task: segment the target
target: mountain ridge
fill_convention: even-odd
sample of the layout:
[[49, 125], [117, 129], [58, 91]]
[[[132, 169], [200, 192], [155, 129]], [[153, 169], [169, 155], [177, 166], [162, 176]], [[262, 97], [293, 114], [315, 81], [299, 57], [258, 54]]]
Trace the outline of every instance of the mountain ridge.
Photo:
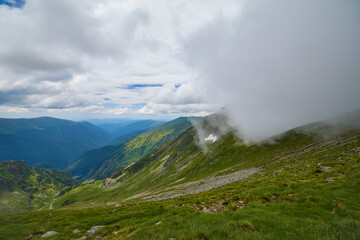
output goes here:
[[41, 118], [19, 119], [0, 119], [0, 161], [13, 160], [24, 160], [31, 165], [36, 166], [34, 165], [53, 168], [64, 168], [78, 155], [86, 150], [104, 145], [111, 140], [111, 136], [107, 132], [87, 122], [78, 122], [48, 117], [39, 117]]
[[68, 171], [72, 172], [74, 176], [80, 176], [79, 180], [96, 179], [102, 179], [107, 177], [114, 172], [139, 159], [169, 139], [178, 135], [185, 129], [191, 126], [191, 118], [178, 118], [146, 132], [132, 138], [123, 143], [116, 145], [110, 145], [88, 151], [79, 156], [67, 169]]

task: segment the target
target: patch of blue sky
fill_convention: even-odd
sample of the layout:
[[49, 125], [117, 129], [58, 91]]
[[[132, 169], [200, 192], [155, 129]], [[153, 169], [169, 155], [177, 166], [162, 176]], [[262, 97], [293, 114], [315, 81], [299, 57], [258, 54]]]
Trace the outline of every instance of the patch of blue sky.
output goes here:
[[108, 102], [101, 105], [106, 108], [115, 108], [119, 107], [119, 105], [114, 103]]
[[139, 109], [144, 108], [142, 107], [146, 106], [146, 103], [135, 103], [137, 104], [133, 104], [132, 103], [131, 108], [136, 110]]
[[0, 0], [0, 5], [6, 5], [12, 8], [22, 8], [25, 4], [25, 0]]
[[123, 87], [119, 87], [117, 88], [127, 89], [131, 89], [129, 90], [138, 88], [153, 87], [161, 87], [164, 85], [162, 84], [129, 84], [131, 85], [127, 85]]

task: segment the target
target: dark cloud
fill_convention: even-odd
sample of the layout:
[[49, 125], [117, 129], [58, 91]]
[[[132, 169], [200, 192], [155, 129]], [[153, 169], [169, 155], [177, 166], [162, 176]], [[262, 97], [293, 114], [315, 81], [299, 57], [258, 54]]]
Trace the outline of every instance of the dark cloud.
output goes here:
[[106, 61], [112, 58], [120, 59], [124, 57], [127, 47], [135, 42], [134, 38], [137, 27], [147, 23], [148, 16], [146, 11], [139, 9], [129, 12], [118, 12], [119, 16], [113, 19], [107, 15], [95, 14], [101, 4], [89, 1], [73, 1], [67, 0], [59, 1], [53, 0], [45, 1], [33, 0], [27, 2], [23, 9], [15, 12], [2, 9], [4, 14], [1, 18], [2, 24], [0, 31], [1, 36], [0, 43], [2, 47], [0, 51], [0, 69], [21, 75], [29, 74], [33, 75], [39, 72], [53, 73], [55, 80], [59, 72], [71, 74], [83, 73], [94, 68], [94, 61]]
[[13, 90], [9, 91], [0, 91], [0, 104], [12, 105], [16, 104], [17, 105], [20, 103], [24, 103], [27, 95], [28, 94], [30, 93], [26, 92], [25, 92], [21, 90]]
[[25, 86], [21, 87], [16, 87], [6, 90], [0, 90], [0, 104], [3, 105], [10, 105], [24, 107], [30, 107], [35, 104], [37, 104], [40, 102], [33, 102], [29, 100], [29, 96], [35, 95], [44, 97], [45, 96], [57, 95], [61, 93], [59, 90], [51, 89], [51, 88], [32, 86], [33, 87], [28, 86]]

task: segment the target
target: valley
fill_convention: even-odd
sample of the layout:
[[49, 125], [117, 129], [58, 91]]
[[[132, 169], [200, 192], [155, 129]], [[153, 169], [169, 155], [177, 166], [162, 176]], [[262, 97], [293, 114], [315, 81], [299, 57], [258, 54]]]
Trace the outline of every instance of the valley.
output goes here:
[[[48, 231], [58, 232], [51, 239], [103, 238], [108, 239], [289, 239], [355, 239], [359, 238], [360, 160], [360, 131], [358, 119], [353, 125], [314, 123], [288, 131], [267, 141], [252, 144], [244, 143], [226, 123], [221, 116], [213, 115], [192, 123], [196, 128], [190, 125], [158, 145], [138, 160], [110, 174], [107, 178], [98, 180], [89, 180], [55, 198], [51, 204], [39, 211], [3, 216], [0, 221], [4, 227], [0, 228], [0, 237], [7, 238], [16, 232], [13, 239], [36, 239]], [[216, 141], [201, 141], [199, 131], [202, 137], [212, 135], [218, 137]], [[101, 226], [94, 235], [87, 235], [87, 231], [94, 226]], [[216, 118], [216, 126], [212, 124]]]
[[80, 154], [85, 151], [93, 148], [103, 146], [109, 143], [112, 138], [111, 134], [87, 122], [78, 122], [48, 117], [39, 117], [41, 118], [21, 119], [0, 119], [0, 161], [14, 160], [25, 161], [32, 166], [47, 168], [52, 168], [63, 169]]
[[195, 1], [173, 0], [105, 0], [0, 0], [0, 240], [294, 240], [360, 240], [360, 0], [267, 0]]

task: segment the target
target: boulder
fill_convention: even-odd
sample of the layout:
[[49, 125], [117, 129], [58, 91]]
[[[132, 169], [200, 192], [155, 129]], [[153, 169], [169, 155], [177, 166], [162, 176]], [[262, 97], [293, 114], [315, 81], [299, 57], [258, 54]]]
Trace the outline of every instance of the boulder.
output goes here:
[[53, 231], [49, 231], [47, 232], [41, 236], [41, 238], [53, 236], [57, 234], [57, 232]]
[[89, 230], [87, 231], [87, 235], [90, 236], [94, 235], [98, 229], [102, 228], [103, 227], [105, 226], [94, 226]]

